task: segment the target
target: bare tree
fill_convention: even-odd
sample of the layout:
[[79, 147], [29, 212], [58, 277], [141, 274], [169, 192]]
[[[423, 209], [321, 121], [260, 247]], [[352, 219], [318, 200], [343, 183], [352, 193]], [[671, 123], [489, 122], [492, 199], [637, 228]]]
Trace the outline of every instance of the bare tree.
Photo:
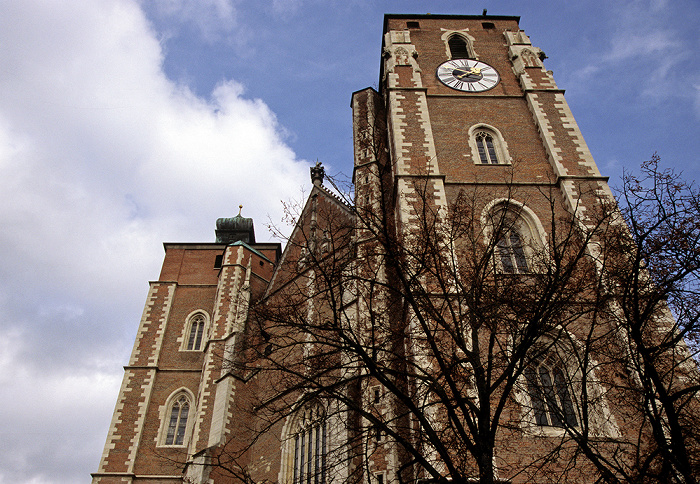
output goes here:
[[582, 362], [589, 368], [598, 366], [598, 387], [604, 389], [608, 400], [627, 402], [619, 410], [618, 421], [624, 422], [627, 431], [605, 440], [593, 438], [586, 427], [567, 426], [567, 431], [609, 482], [672, 482], [695, 483], [700, 475], [698, 438], [700, 374], [697, 367], [700, 308], [699, 302], [700, 248], [700, 199], [697, 189], [672, 170], [661, 170], [659, 157], [655, 156], [642, 165], [641, 175], [626, 174], [617, 196], [619, 203], [618, 219], [608, 225], [601, 239], [597, 261], [600, 280], [596, 299], [601, 302], [595, 325], [609, 328], [600, 339], [589, 338], [584, 342]]
[[[649, 480], [694, 482], [697, 474], [697, 372], [692, 351], [697, 341], [698, 202], [696, 192], [671, 173], [658, 171], [657, 159], [643, 166], [645, 178], [626, 177], [620, 196], [622, 208], [593, 189], [578, 187], [582, 197], [599, 197], [596, 214], [559, 204], [556, 182], [538, 190], [520, 191], [506, 180], [497, 198], [477, 183], [461, 191], [446, 211], [435, 206], [429, 182], [418, 177], [411, 183], [411, 230], [399, 228], [395, 218], [397, 199], [381, 139], [369, 130], [365, 147], [376, 161], [362, 174], [366, 181], [347, 197], [317, 185], [304, 206], [286, 206], [295, 225], [269, 291], [252, 310], [244, 340], [224, 362], [242, 383], [235, 411], [242, 430], [203, 462], [240, 482], [283, 481], [290, 482], [436, 482], [564, 481], [645, 482]], [[256, 462], [259, 449], [282, 446], [281, 476], [269, 474], [269, 462]], [[527, 206], [539, 206], [539, 217], [532, 217]]]

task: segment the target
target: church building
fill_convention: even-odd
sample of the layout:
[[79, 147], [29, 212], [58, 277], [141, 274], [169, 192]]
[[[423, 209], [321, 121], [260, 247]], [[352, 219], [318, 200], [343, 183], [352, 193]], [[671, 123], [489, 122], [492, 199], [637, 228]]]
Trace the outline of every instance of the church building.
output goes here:
[[[600, 382], [631, 378], [604, 353], [582, 360], [573, 357], [607, 336], [609, 327], [587, 299], [592, 293], [586, 271], [596, 271], [593, 243], [602, 201], [613, 199], [605, 177], [600, 174], [563, 94], [544, 64], [545, 55], [519, 27], [519, 17], [483, 15], [385, 15], [379, 86], [352, 92], [354, 167], [350, 196], [328, 181], [320, 164], [310, 168], [312, 188], [287, 245], [257, 241], [252, 220], [240, 214], [216, 220], [215, 241], [167, 243], [159, 280], [152, 281], [93, 484], [142, 483], [253, 483], [546, 482], [570, 479], [595, 483], [601, 472], [590, 455], [605, 455], [608, 443], [643, 436], [621, 389], [616, 394]], [[583, 450], [581, 435], [596, 443]]]

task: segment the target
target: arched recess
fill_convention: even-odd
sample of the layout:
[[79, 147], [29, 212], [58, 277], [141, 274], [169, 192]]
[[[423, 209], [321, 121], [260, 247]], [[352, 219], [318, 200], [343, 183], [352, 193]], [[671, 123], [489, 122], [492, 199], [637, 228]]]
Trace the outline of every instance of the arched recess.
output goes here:
[[539, 219], [533, 211], [524, 204], [511, 198], [501, 198], [490, 201], [482, 211], [481, 220], [486, 240], [486, 245], [493, 248], [494, 269], [499, 273], [522, 274], [541, 272], [543, 264], [547, 263], [547, 235]]
[[160, 424], [157, 439], [158, 446], [177, 447], [187, 447], [191, 434], [194, 421], [194, 414], [196, 406], [194, 394], [187, 388], [181, 387], [170, 394], [163, 405], [160, 408]]
[[201, 309], [193, 310], [185, 319], [182, 335], [179, 339], [181, 344], [180, 351], [201, 351], [205, 348], [209, 329], [210, 318], [207, 312]]
[[441, 38], [445, 45], [447, 59], [466, 58], [479, 60], [474, 49], [474, 38], [465, 31], [456, 31], [448, 30], [442, 34]]
[[500, 131], [496, 128], [490, 125], [483, 123], [479, 123], [470, 127], [468, 132], [469, 142], [473, 160], [475, 164], [486, 165], [508, 165], [512, 163], [507, 144]]

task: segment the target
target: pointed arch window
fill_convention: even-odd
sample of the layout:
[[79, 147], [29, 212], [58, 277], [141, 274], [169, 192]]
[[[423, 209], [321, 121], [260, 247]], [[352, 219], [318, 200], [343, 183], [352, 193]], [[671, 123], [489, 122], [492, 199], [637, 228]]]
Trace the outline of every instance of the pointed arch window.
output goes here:
[[499, 161], [492, 134], [486, 131], [480, 131], [475, 134], [475, 139], [477, 146], [480, 160], [482, 164], [499, 164]]
[[497, 249], [502, 269], [504, 273], [519, 273], [524, 274], [530, 272], [523, 244], [523, 238], [520, 234], [517, 227], [513, 227], [508, 230], [500, 238], [497, 243]]
[[578, 424], [569, 381], [567, 374], [561, 363], [554, 363], [553, 357], [546, 360], [537, 362], [526, 369], [525, 374], [536, 425], [544, 427], [574, 427]]
[[516, 200], [510, 199], [498, 199], [485, 206], [481, 221], [487, 228], [488, 238], [487, 242], [492, 247], [493, 253], [494, 270], [498, 273], [507, 274], [531, 274], [541, 269], [547, 258], [546, 243], [546, 235], [537, 217], [531, 209]]
[[329, 480], [327, 469], [328, 468], [329, 427], [324, 408], [320, 405], [311, 405], [297, 412], [292, 418], [285, 444], [286, 452], [287, 477], [282, 480], [293, 484], [326, 484]]
[[451, 59], [468, 58], [474, 58], [470, 51], [468, 43], [464, 38], [460, 35], [455, 34], [450, 37], [448, 41], [448, 45], [451, 55]]
[[592, 360], [583, 367], [580, 352], [585, 349], [575, 336], [563, 328], [553, 328], [553, 334], [543, 335], [530, 348], [531, 359], [524, 370], [514, 397], [521, 404], [523, 412], [522, 427], [536, 435], [559, 437], [564, 435], [564, 429], [585, 428], [591, 435], [616, 438], [621, 436], [615, 417], [610, 411], [606, 401], [605, 391], [600, 385], [595, 375], [596, 361]]
[[201, 310], [196, 310], [187, 317], [184, 326], [182, 335], [180, 339], [181, 343], [180, 351], [201, 351], [204, 349], [206, 341], [206, 335], [208, 324], [208, 315]]
[[189, 390], [182, 388], [171, 394], [161, 411], [161, 426], [158, 439], [159, 445], [168, 446], [183, 446], [187, 445], [188, 436], [191, 430], [191, 421], [193, 406], [193, 396]]
[[190, 328], [190, 332], [188, 341], [187, 346], [187, 350], [200, 350], [202, 345], [205, 323], [205, 319], [202, 314], [198, 314], [191, 318]]
[[187, 398], [183, 395], [173, 403], [170, 413], [170, 418], [165, 443], [167, 445], [183, 445], [190, 405]]
[[508, 152], [507, 145], [499, 130], [494, 127], [481, 123], [473, 126], [469, 129], [469, 145], [471, 148], [473, 159], [475, 164], [486, 165], [508, 165], [512, 162]]

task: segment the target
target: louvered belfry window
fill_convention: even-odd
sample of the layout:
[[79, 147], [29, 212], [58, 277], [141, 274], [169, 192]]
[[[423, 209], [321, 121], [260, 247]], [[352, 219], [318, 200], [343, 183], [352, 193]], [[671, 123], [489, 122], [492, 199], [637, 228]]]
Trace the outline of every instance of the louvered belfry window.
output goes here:
[[471, 58], [467, 44], [465, 39], [459, 35], [454, 35], [449, 38], [448, 43], [452, 59], [467, 58]]

